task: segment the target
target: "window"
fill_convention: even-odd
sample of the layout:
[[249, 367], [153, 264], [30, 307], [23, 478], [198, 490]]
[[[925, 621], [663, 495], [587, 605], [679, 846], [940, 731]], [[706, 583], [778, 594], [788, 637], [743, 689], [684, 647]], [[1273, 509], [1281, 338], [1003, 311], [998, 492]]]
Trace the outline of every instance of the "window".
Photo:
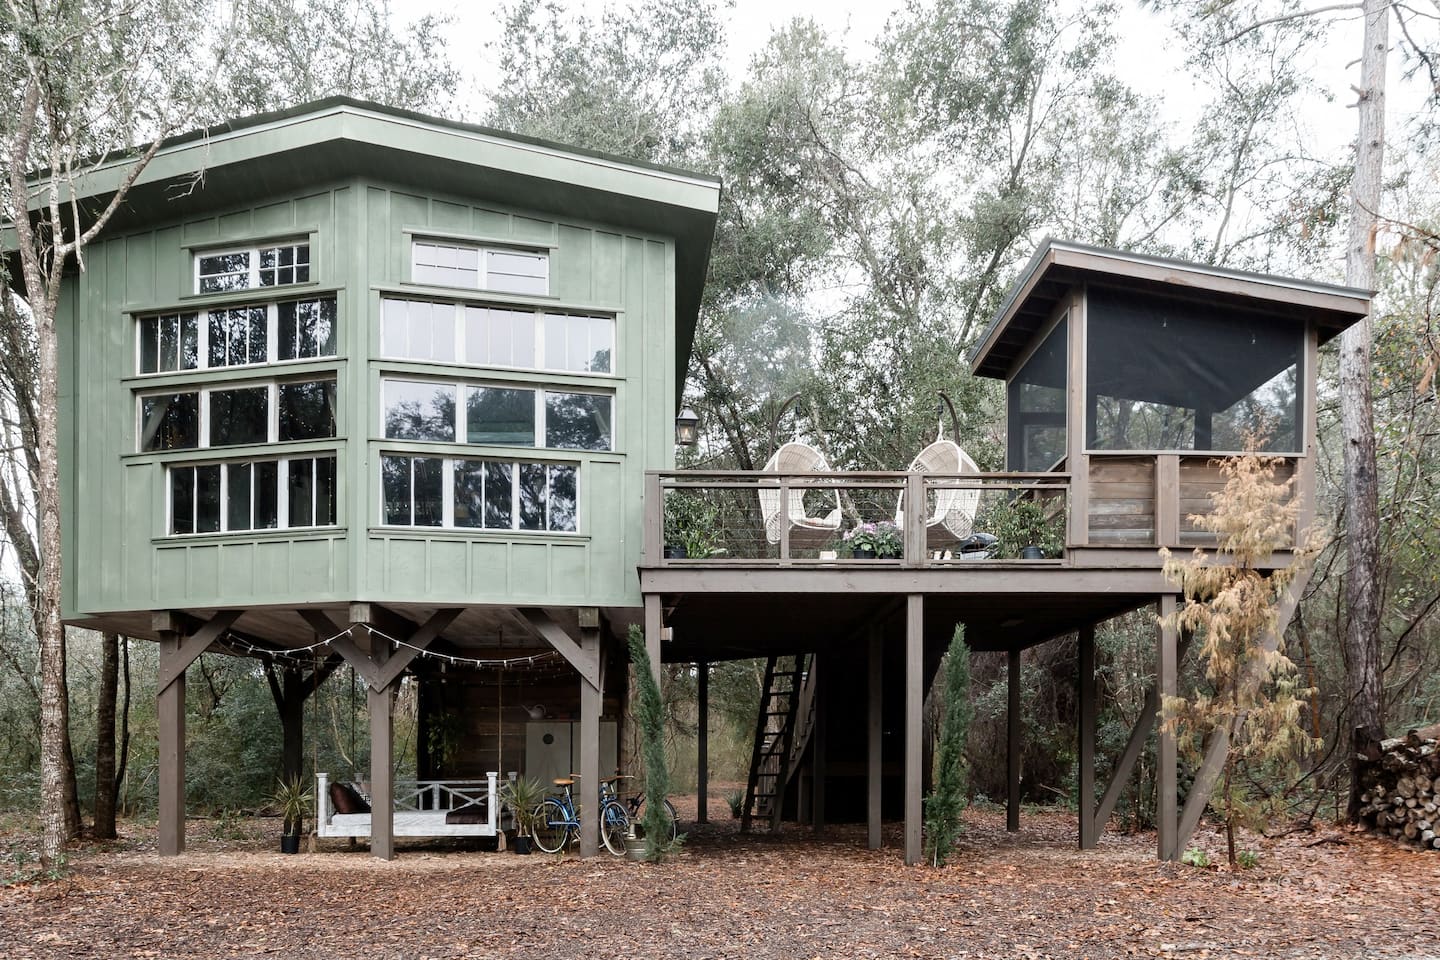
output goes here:
[[194, 369], [200, 365], [200, 339], [198, 314], [190, 313], [141, 318], [138, 323], [139, 351], [139, 366], [141, 374]]
[[1247, 433], [1258, 432], [1264, 452], [1300, 452], [1303, 447], [1299, 379], [1304, 327], [1269, 315], [1251, 313], [1226, 304], [1173, 299], [1096, 287], [1088, 294], [1087, 357], [1087, 445], [1098, 450], [1235, 452], [1245, 448]]
[[336, 525], [336, 456], [322, 456], [173, 466], [168, 469], [170, 504], [169, 532], [173, 535], [231, 532]]
[[336, 356], [336, 301], [333, 297], [199, 311], [195, 313], [142, 317], [137, 320], [137, 369], [144, 374], [325, 358]]
[[412, 281], [418, 283], [479, 289], [528, 295], [548, 295], [549, 252], [513, 249], [496, 249], [434, 241], [416, 240], [412, 246]]
[[299, 243], [196, 254], [195, 260], [195, 293], [212, 293], [310, 282], [310, 248], [308, 243]]
[[1008, 443], [1007, 461], [1010, 469], [1025, 472], [1051, 471], [1066, 454], [1066, 425], [1068, 316], [1061, 319], [1007, 385]]
[[577, 531], [577, 469], [575, 465], [508, 461], [387, 455], [382, 457], [382, 522], [386, 525], [565, 532]]
[[[383, 433], [386, 438], [416, 440], [606, 451], [613, 449], [612, 411], [613, 399], [611, 395], [514, 387], [387, 379], [383, 383]], [[457, 399], [463, 390], [464, 404], [457, 408]]]
[[236, 386], [219, 386], [169, 394], [149, 394], [138, 396], [138, 449], [144, 452], [333, 438], [336, 434], [336, 382], [333, 378], [310, 381], [288, 381]]
[[614, 317], [548, 313], [532, 310], [393, 299], [382, 300], [382, 354], [390, 358], [453, 363], [459, 358], [468, 364], [587, 373], [613, 373]]

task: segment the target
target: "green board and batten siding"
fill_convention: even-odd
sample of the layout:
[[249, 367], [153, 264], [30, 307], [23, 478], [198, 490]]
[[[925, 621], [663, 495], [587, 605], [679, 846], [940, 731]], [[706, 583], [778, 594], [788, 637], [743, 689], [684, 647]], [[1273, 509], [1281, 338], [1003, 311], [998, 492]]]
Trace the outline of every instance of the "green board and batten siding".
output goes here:
[[[62, 445], [66, 541], [66, 618], [84, 620], [108, 613], [369, 600], [407, 603], [638, 606], [643, 472], [671, 466], [676, 369], [676, 250], [673, 238], [596, 224], [359, 177], [289, 197], [113, 236], [93, 246], [62, 307]], [[385, 292], [412, 289], [417, 296], [443, 298], [443, 291], [409, 285], [410, 243], [416, 235], [530, 243], [550, 247], [551, 296], [534, 302], [590, 307], [616, 316], [614, 376], [514, 372], [486, 376], [481, 368], [380, 360], [380, 303]], [[388, 442], [380, 438], [380, 378], [386, 370], [443, 377], [571, 384], [615, 392], [613, 450], [605, 453]], [[579, 532], [572, 534], [392, 528], [380, 525], [380, 452], [403, 450], [474, 457], [494, 453], [579, 464]], [[135, 391], [155, 386], [257, 379], [299, 372], [335, 371], [338, 381], [337, 440], [157, 454], [136, 454]], [[337, 358], [274, 366], [136, 377], [135, 316], [180, 307], [280, 298], [310, 290], [333, 292], [337, 299]], [[331, 449], [337, 450], [338, 525], [331, 529], [167, 537], [165, 463]], [[193, 297], [192, 258], [195, 250], [309, 235], [315, 272], [312, 285], [209, 297]], [[448, 291], [452, 300], [487, 300], [477, 291]]]

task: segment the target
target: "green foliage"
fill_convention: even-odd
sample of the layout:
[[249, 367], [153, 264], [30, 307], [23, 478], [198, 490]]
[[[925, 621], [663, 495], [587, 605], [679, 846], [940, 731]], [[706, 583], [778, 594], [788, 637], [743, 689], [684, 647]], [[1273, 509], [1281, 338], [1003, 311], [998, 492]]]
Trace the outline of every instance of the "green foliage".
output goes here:
[[725, 796], [725, 800], [730, 810], [733, 819], [741, 819], [743, 815], [744, 801], [745, 794], [743, 790], [736, 790], [728, 791]]
[[1065, 515], [1063, 511], [1051, 511], [1051, 502], [1025, 497], [996, 501], [982, 516], [976, 524], [997, 538], [996, 551], [1000, 558], [1020, 558], [1025, 546], [1038, 546], [1046, 557], [1057, 557], [1063, 548]]
[[719, 510], [717, 503], [704, 493], [679, 490], [672, 490], [665, 494], [663, 521], [665, 544], [683, 546], [689, 559], [703, 559], [723, 552]]
[[637, 697], [634, 714], [641, 731], [642, 750], [646, 773], [645, 793], [648, 801], [642, 823], [648, 843], [647, 859], [658, 863], [671, 850], [672, 843], [669, 839], [670, 817], [661, 799], [669, 795], [669, 777], [664, 748], [664, 713], [660, 690], [652, 670], [643, 632], [638, 626], [631, 626], [628, 637], [629, 652], [636, 679]]
[[283, 819], [283, 832], [288, 836], [296, 836], [303, 832], [303, 820], [310, 814], [314, 801], [314, 792], [308, 780], [297, 778], [288, 779], [282, 778], [278, 780], [276, 789], [269, 797], [269, 804], [278, 810]]
[[1259, 865], [1259, 854], [1251, 850], [1242, 850], [1237, 853], [1237, 863], [1243, 869], [1252, 869]]
[[863, 523], [845, 532], [843, 540], [852, 551], [870, 550], [881, 558], [900, 557], [903, 551], [903, 537], [899, 527], [891, 521], [880, 521]]
[[507, 781], [501, 786], [500, 795], [501, 803], [510, 811], [517, 833], [527, 837], [533, 830], [537, 822], [536, 813], [545, 796], [545, 790], [537, 779], [520, 777], [512, 781]]
[[973, 711], [970, 701], [970, 651], [965, 642], [963, 625], [957, 625], [945, 660], [944, 713], [937, 748], [934, 786], [924, 805], [927, 857], [936, 867], [943, 866], [962, 828], [961, 817], [967, 801], [968, 775], [965, 752]]
[[1200, 868], [1205, 868], [1210, 866], [1211, 862], [1206, 851], [1197, 847], [1192, 847], [1185, 850], [1181, 856], [1181, 862], [1188, 865]]

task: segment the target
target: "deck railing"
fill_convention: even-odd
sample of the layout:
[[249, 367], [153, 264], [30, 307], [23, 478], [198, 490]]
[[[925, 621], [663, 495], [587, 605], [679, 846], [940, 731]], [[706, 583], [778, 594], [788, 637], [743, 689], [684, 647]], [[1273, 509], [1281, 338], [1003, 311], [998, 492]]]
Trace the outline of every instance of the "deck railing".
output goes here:
[[[667, 567], [730, 565], [873, 565], [908, 568], [961, 564], [1017, 562], [1036, 564], [1061, 562], [1069, 511], [1069, 473], [988, 473], [947, 475], [917, 472], [859, 472], [783, 473], [752, 471], [677, 471], [646, 473], [644, 565]], [[1043, 558], [1026, 559], [977, 546], [985, 539], [971, 534], [996, 534], [1003, 526], [1003, 515], [1023, 500], [1040, 504], [1052, 548]], [[901, 547], [897, 556], [870, 559], [854, 556], [852, 533], [866, 524], [895, 523]], [[907, 505], [924, 502], [924, 511], [910, 510]], [[674, 547], [685, 547], [685, 556], [677, 556]]]

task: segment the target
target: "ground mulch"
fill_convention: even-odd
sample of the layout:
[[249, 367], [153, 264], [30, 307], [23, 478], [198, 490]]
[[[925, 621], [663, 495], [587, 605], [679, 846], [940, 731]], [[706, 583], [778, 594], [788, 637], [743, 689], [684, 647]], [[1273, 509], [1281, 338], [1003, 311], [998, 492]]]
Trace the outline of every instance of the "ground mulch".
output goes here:
[[[741, 836], [730, 819], [691, 828], [683, 852], [663, 865], [638, 864], [605, 856], [590, 860], [462, 849], [453, 842], [402, 846], [399, 858], [387, 864], [342, 841], [324, 841], [317, 851], [286, 857], [272, 851], [276, 824], [191, 821], [189, 851], [178, 859], [155, 856], [153, 831], [131, 825], [120, 845], [77, 851], [66, 878], [0, 888], [0, 958], [262, 957], [469, 958], [773, 958], [1312, 957], [1325, 958], [1440, 957], [1440, 856], [1409, 852], [1377, 839], [1329, 827], [1248, 842], [1261, 853], [1260, 866], [1246, 871], [1158, 863], [1153, 834], [1106, 835], [1097, 851], [1075, 850], [1075, 818], [1061, 811], [1026, 813], [1020, 834], [1005, 833], [1003, 810], [970, 810], [961, 847], [945, 869], [902, 866], [897, 827], [887, 829], [885, 850], [867, 851], [862, 826], [831, 826], [821, 837], [793, 825], [774, 835]], [[1223, 841], [1209, 832], [1198, 843], [1223, 863]]]

